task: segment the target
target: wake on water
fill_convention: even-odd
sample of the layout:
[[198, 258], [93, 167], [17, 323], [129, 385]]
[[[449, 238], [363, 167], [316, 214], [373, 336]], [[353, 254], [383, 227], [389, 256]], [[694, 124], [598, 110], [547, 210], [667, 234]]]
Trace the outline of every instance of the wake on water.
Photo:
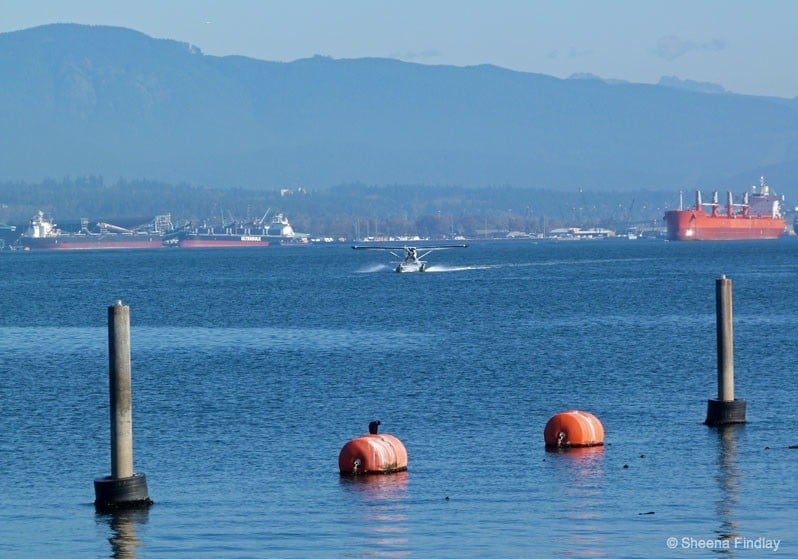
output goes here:
[[377, 264], [371, 265], [360, 269], [356, 273], [371, 273], [394, 269], [395, 267], [384, 264]]
[[[534, 263], [520, 264], [517, 263], [513, 264], [476, 265], [464, 266], [431, 265], [426, 268], [425, 273], [459, 272], [473, 270], [486, 270], [510, 267], [531, 266], [536, 264]], [[356, 273], [373, 273], [387, 271], [394, 272], [396, 265], [376, 264], [359, 269]]]
[[492, 265], [483, 265], [459, 266], [433, 265], [435, 266], [428, 266], [425, 271], [426, 273], [445, 272], [454, 272], [472, 270], [479, 270], [496, 268], [498, 266]]

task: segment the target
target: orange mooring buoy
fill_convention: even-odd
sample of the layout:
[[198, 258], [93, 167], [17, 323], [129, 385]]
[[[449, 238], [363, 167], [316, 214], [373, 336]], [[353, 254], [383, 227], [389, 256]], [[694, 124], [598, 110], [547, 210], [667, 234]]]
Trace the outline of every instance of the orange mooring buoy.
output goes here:
[[547, 423], [544, 430], [544, 437], [547, 448], [585, 447], [603, 445], [604, 439], [604, 428], [597, 417], [590, 413], [577, 410], [571, 410], [556, 414]]
[[341, 475], [387, 474], [407, 470], [407, 452], [402, 442], [391, 434], [378, 434], [379, 421], [374, 421], [369, 424], [369, 434], [351, 440], [344, 445], [339, 455], [339, 468]]

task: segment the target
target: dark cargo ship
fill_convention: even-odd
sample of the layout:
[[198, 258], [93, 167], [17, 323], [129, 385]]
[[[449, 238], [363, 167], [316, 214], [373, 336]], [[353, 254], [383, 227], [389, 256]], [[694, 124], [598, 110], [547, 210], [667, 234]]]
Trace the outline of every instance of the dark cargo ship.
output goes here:
[[102, 222], [96, 224], [100, 231], [90, 231], [87, 219], [81, 220], [81, 229], [77, 232], [68, 232], [60, 230], [54, 221], [46, 216], [43, 211], [39, 211], [31, 220], [28, 227], [16, 243], [17, 247], [27, 250], [96, 250], [119, 249], [150, 249], [161, 248], [166, 234], [173, 229], [170, 214], [158, 215], [152, 222], [133, 229], [129, 229]]
[[308, 235], [296, 233], [286, 218], [283, 214], [277, 214], [268, 225], [264, 218], [250, 222], [237, 222], [216, 227], [207, 225], [203, 225], [195, 228], [188, 228], [180, 232], [167, 242], [182, 248], [252, 248], [291, 244], [303, 244], [308, 242]]

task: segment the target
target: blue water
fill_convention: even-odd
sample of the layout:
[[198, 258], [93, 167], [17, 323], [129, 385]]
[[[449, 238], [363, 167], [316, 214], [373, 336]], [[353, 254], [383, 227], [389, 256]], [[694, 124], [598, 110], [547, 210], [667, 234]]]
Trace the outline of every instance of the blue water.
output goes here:
[[[742, 548], [748, 542], [780, 539], [779, 556], [798, 556], [798, 526], [795, 521], [798, 445], [798, 240], [686, 244], [645, 241], [546, 242], [487, 242], [430, 255], [430, 274], [394, 274], [383, 254], [333, 246], [233, 251], [180, 250], [78, 253], [3, 253], [0, 262], [0, 557], [118, 558], [491, 557], [705, 557], [708, 545], [728, 545], [728, 556], [763, 556], [773, 551]], [[119, 298], [131, 308], [135, 469], [146, 474], [154, 505], [148, 511], [115, 515], [95, 514], [93, 480], [109, 474], [107, 307]], [[736, 395], [748, 401], [747, 425], [721, 430], [705, 427], [706, 399], [716, 397], [715, 281], [722, 273], [733, 279]], [[336, 459], [342, 446], [376, 418], [408, 447], [409, 472], [359, 481], [339, 478]], [[574, 407], [595, 413], [605, 426], [607, 446], [583, 452], [545, 453], [542, 432], [549, 417]]]

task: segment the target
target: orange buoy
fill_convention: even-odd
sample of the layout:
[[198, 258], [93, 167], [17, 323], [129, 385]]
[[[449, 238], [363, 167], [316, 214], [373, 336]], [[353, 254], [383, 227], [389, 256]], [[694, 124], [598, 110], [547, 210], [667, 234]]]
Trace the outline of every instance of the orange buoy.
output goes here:
[[378, 434], [379, 421], [370, 422], [369, 429], [370, 433], [351, 440], [344, 445], [339, 455], [339, 468], [341, 475], [387, 474], [407, 470], [407, 452], [402, 442], [391, 434]]
[[604, 444], [604, 429], [598, 418], [590, 413], [577, 410], [572, 410], [556, 414], [547, 423], [544, 430], [544, 437], [547, 448], [563, 448], [596, 446]]

